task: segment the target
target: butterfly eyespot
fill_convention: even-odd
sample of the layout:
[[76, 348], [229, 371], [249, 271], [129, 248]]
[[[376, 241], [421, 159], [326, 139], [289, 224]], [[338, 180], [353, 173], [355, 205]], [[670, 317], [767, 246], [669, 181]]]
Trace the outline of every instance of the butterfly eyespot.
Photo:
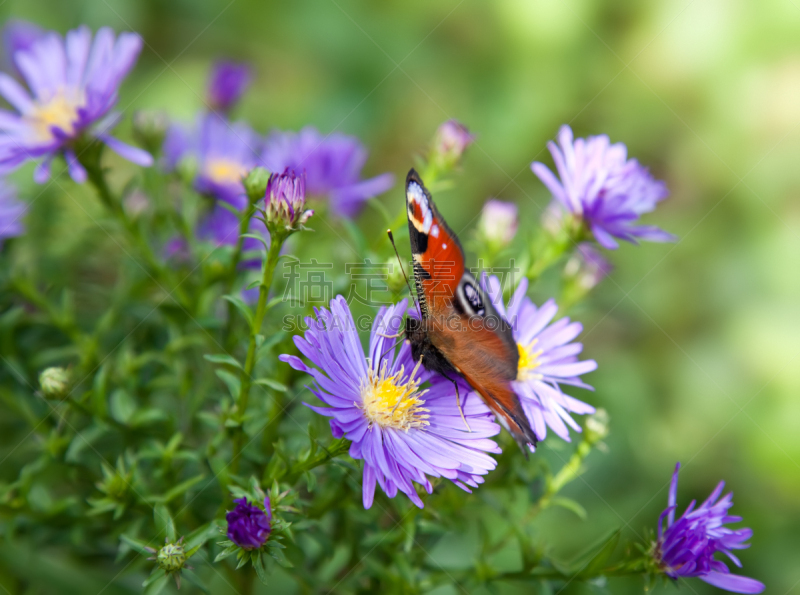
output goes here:
[[485, 315], [485, 307], [481, 295], [471, 283], [464, 283], [464, 295], [475, 313], [480, 316]]

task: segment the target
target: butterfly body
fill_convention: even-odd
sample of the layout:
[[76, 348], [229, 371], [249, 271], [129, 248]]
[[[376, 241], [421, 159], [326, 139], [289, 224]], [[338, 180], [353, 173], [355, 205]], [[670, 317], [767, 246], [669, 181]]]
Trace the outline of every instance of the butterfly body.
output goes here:
[[452, 380], [455, 375], [463, 377], [480, 395], [499, 420], [523, 448], [526, 443], [536, 444], [537, 439], [529, 424], [511, 384], [517, 377], [519, 353], [510, 325], [496, 310], [472, 274], [466, 269], [463, 250], [457, 237], [448, 227], [416, 172], [412, 168], [406, 178], [406, 201], [414, 274], [420, 309], [420, 318], [408, 317], [406, 324], [406, 338], [410, 343], [414, 360], [422, 359], [423, 366]]

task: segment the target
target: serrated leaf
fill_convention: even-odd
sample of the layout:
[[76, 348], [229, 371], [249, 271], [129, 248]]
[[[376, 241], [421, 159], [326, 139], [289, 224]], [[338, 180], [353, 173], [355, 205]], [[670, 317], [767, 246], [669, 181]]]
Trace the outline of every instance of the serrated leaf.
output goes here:
[[202, 357], [208, 361], [213, 363], [220, 364], [229, 365], [241, 369], [243, 368], [242, 364], [237, 360], [233, 357], [227, 354], [206, 354]]
[[254, 315], [251, 309], [240, 297], [232, 295], [224, 295], [223, 298], [224, 299], [236, 307], [248, 323], [251, 328], [253, 324], [253, 319]]

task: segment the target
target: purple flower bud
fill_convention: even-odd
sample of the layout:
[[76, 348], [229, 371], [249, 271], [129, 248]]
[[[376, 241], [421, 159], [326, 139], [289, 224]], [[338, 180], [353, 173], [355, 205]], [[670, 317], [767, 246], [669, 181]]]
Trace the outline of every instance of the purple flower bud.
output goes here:
[[299, 176], [287, 167], [282, 174], [272, 174], [267, 185], [266, 196], [266, 219], [272, 226], [289, 230], [293, 229], [298, 225], [305, 223], [314, 211], [304, 211], [306, 179], [305, 172]]
[[435, 135], [433, 148], [435, 155], [445, 163], [451, 167], [457, 163], [461, 158], [468, 146], [472, 144], [475, 138], [464, 125], [455, 120], [448, 120], [439, 126]]
[[482, 239], [492, 245], [501, 248], [509, 245], [517, 233], [518, 225], [518, 207], [513, 203], [490, 199], [484, 205], [478, 225], [478, 230]]
[[237, 63], [229, 61], [219, 61], [213, 66], [208, 87], [208, 103], [212, 109], [226, 113], [230, 111], [241, 98], [248, 88], [252, 80], [250, 65], [243, 63]]
[[254, 504], [249, 504], [246, 498], [234, 500], [236, 507], [225, 515], [228, 524], [227, 535], [230, 540], [238, 546], [247, 550], [258, 549], [267, 541], [271, 528], [271, 512], [269, 496], [264, 499], [264, 510]]
[[568, 261], [565, 268], [565, 274], [569, 277], [573, 277], [577, 282], [581, 288], [587, 291], [590, 290], [600, 283], [613, 269], [613, 265], [606, 259], [590, 243], [581, 243], [578, 247], [574, 255]]

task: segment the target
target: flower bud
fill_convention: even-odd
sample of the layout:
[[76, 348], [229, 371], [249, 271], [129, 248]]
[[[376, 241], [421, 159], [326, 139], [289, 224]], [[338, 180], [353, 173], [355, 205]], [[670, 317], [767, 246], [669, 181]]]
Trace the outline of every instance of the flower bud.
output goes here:
[[296, 175], [294, 171], [287, 168], [282, 174], [272, 174], [267, 185], [265, 213], [270, 230], [292, 230], [305, 223], [314, 211], [304, 211], [305, 201], [305, 172], [300, 176]]
[[50, 367], [41, 372], [39, 379], [40, 385], [45, 398], [53, 400], [59, 400], [64, 398], [68, 393], [70, 386], [71, 375], [69, 371], [59, 367]]
[[226, 520], [228, 524], [227, 533], [228, 538], [239, 547], [247, 550], [258, 549], [266, 542], [270, 533], [272, 516], [269, 496], [265, 496], [264, 509], [254, 504], [249, 504], [246, 498], [234, 499], [235, 509], [226, 514]]
[[159, 549], [156, 558], [157, 563], [160, 568], [169, 573], [178, 571], [182, 569], [186, 561], [186, 554], [182, 537], [178, 542], [172, 544], [168, 543]]
[[132, 122], [134, 138], [151, 154], [156, 155], [160, 152], [169, 127], [169, 118], [165, 111], [158, 110], [138, 110], [133, 115]]
[[597, 285], [613, 270], [613, 266], [590, 244], [586, 243], [582, 243], [578, 247], [574, 254], [568, 261], [564, 270], [565, 275], [575, 283], [582, 291], [587, 292], [592, 289]]
[[269, 171], [262, 167], [255, 167], [243, 178], [243, 184], [247, 195], [252, 204], [265, 197], [270, 177]]
[[465, 126], [455, 120], [448, 120], [439, 126], [434, 138], [433, 149], [433, 157], [444, 166], [449, 168], [454, 166], [459, 162], [468, 146], [474, 142], [474, 137]]
[[518, 207], [513, 203], [490, 199], [484, 205], [478, 225], [478, 232], [480, 239], [494, 249], [501, 249], [509, 245], [517, 233], [518, 225]]
[[609, 430], [609, 415], [605, 409], [600, 408], [596, 412], [585, 419], [585, 440], [591, 444], [595, 444], [607, 437]]
[[226, 61], [219, 61], [213, 66], [208, 87], [208, 101], [210, 109], [226, 113], [230, 111], [239, 101], [250, 85], [252, 77], [249, 64]]

